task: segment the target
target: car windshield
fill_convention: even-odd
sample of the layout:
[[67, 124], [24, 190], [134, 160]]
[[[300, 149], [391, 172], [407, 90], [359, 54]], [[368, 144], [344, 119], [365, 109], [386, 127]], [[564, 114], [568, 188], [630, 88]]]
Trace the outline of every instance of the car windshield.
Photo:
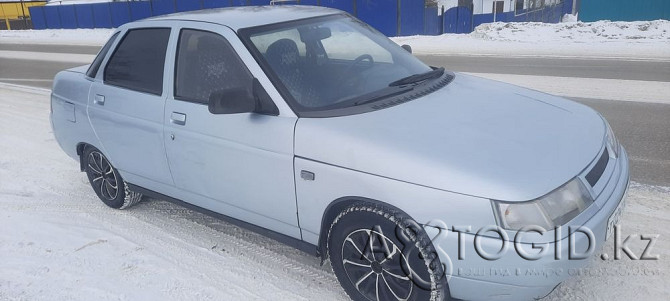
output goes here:
[[409, 85], [439, 77], [441, 69], [433, 70], [382, 34], [356, 19], [343, 15], [325, 17], [296, 21], [241, 30], [240, 34], [254, 55], [295, 111], [304, 112], [346, 108], [376, 101], [392, 95], [397, 95], [410, 90]]

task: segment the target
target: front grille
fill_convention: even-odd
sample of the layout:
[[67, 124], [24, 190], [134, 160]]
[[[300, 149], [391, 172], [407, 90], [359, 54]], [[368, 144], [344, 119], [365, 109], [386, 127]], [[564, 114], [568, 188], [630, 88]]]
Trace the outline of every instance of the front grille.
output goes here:
[[605, 148], [604, 152], [598, 160], [594, 167], [591, 170], [585, 177], [588, 183], [593, 187], [598, 182], [607, 166], [609, 160], [609, 156], [607, 148]]

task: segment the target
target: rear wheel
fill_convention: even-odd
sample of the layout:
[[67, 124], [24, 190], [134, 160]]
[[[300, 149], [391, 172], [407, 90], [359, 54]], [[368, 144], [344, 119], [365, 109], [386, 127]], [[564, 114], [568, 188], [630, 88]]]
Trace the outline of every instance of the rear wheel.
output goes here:
[[359, 203], [348, 207], [341, 212], [332, 224], [328, 236], [328, 252], [334, 273], [349, 296], [354, 300], [445, 300], [448, 292], [444, 270], [431, 241], [421, 226], [405, 213], [385, 206], [366, 203]]
[[85, 150], [82, 158], [85, 165], [85, 171], [92, 187], [99, 198], [109, 207], [117, 209], [125, 209], [139, 202], [142, 198], [142, 194], [132, 191], [115, 168], [111, 164], [105, 156], [96, 148], [90, 147]]

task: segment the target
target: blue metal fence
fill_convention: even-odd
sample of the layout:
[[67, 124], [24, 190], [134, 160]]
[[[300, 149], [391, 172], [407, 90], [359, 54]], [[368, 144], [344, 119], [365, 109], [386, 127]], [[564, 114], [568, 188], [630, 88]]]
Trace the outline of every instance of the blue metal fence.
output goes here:
[[442, 17], [438, 15], [438, 11], [437, 7], [426, 7], [424, 11], [424, 21], [423, 34], [428, 35], [438, 35], [442, 33]]
[[339, 9], [355, 15], [354, 9], [356, 1], [352, 1], [332, 0], [322, 0], [318, 1], [317, 5], [327, 7]]
[[152, 16], [156, 16], [168, 14], [176, 12], [175, 6], [173, 0], [154, 0], [150, 2], [151, 4]]
[[[434, 35], [445, 33], [469, 33], [480, 24], [496, 21], [511, 22], [527, 21], [550, 22], [558, 22], [563, 14], [572, 12], [572, 1], [565, 1], [560, 4], [530, 11], [521, 11], [492, 14], [473, 14], [469, 7], [456, 7], [439, 14], [436, 7], [424, 7], [424, 0], [299, 0], [300, 5], [315, 5], [335, 8], [348, 12], [369, 24], [388, 36], [402, 36], [423, 34]], [[147, 1], [115, 2], [87, 4], [29, 7], [34, 29], [59, 28], [112, 28], [135, 20], [178, 12], [212, 8], [238, 6], [261, 5], [269, 3], [269, 0], [151, 0]]]
[[45, 13], [44, 9], [40, 9], [38, 10], [31, 11], [30, 10], [32, 23], [34, 28], [47, 28]]
[[398, 20], [399, 27], [396, 35], [403, 36], [423, 34], [424, 30], [424, 13], [425, 9], [423, 0], [419, 1], [413, 0], [399, 0], [399, 4], [398, 6], [400, 10], [399, 15], [400, 20]]
[[[232, 0], [231, 2], [231, 6], [245, 6], [249, 5], [248, 0]], [[265, 4], [267, 4], [266, 2]]]
[[65, 29], [73, 29], [78, 28], [77, 19], [75, 11], [75, 5], [68, 5], [66, 6], [57, 6], [57, 11], [59, 15], [61, 27]]
[[130, 19], [133, 21], [142, 19], [147, 18], [152, 16], [151, 6], [150, 2], [146, 1], [142, 2], [135, 2], [131, 5], [130, 6]]
[[[361, 5], [356, 7], [356, 14], [360, 19], [365, 20], [370, 25], [377, 29], [384, 34], [391, 37], [397, 33], [397, 21], [398, 7], [396, 4], [397, 0], [378, 0], [376, 1], [359, 1]], [[353, 3], [353, 1], [350, 2], [346, 1], [344, 2]]]
[[88, 6], [75, 6], [75, 13], [77, 18], [77, 22], [78, 28], [95, 28], [95, 24], [94, 23], [92, 6], [86, 5]]
[[[57, 6], [45, 6], [39, 8], [44, 10], [45, 23], [44, 21], [44, 23], [46, 27], [44, 28], [61, 28], [60, 17]], [[31, 16], [32, 16], [34, 10], [30, 8]]]
[[444, 19], [442, 33], [468, 33], [472, 31], [473, 27], [473, 15], [471, 9], [467, 7], [455, 7], [448, 10], [442, 14]]
[[176, 0], [175, 3], [175, 9], [177, 12], [181, 12], [190, 11], [201, 9], [202, 4], [201, 1], [187, 0]]
[[[96, 4], [92, 4], [91, 7], [93, 11], [93, 15], [94, 27], [99, 28], [112, 28], [112, 21], [111, 16], [110, 7], [109, 3], [98, 3]], [[53, 28], [55, 27], [47, 26], [47, 28]], [[40, 28], [35, 27], [39, 30]], [[46, 6], [43, 8], [47, 8]], [[32, 14], [32, 9], [31, 12]]]
[[131, 21], [130, 14], [130, 7], [129, 2], [111, 2], [110, 5], [110, 9], [112, 24], [113, 27], [117, 27], [122, 25]]
[[213, 8], [217, 8], [228, 7], [232, 6], [231, 2], [227, 0], [202, 0], [203, 6], [204, 9]]

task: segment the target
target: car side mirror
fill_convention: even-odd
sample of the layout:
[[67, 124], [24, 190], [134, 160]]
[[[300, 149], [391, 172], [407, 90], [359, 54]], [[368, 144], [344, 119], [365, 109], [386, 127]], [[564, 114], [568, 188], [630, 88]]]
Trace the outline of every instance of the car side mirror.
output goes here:
[[208, 107], [211, 114], [233, 114], [254, 112], [255, 108], [255, 102], [248, 88], [238, 87], [233, 87], [227, 89], [215, 91], [210, 94]]
[[402, 45], [401, 47], [411, 54], [412, 53], [412, 49], [411, 46], [410, 46], [406, 44]]
[[246, 87], [234, 87], [213, 92], [210, 96], [208, 106], [210, 113], [215, 114], [228, 114], [251, 113], [256, 113], [275, 116], [279, 115], [278, 109], [272, 100], [258, 80], [254, 78], [250, 89]]

